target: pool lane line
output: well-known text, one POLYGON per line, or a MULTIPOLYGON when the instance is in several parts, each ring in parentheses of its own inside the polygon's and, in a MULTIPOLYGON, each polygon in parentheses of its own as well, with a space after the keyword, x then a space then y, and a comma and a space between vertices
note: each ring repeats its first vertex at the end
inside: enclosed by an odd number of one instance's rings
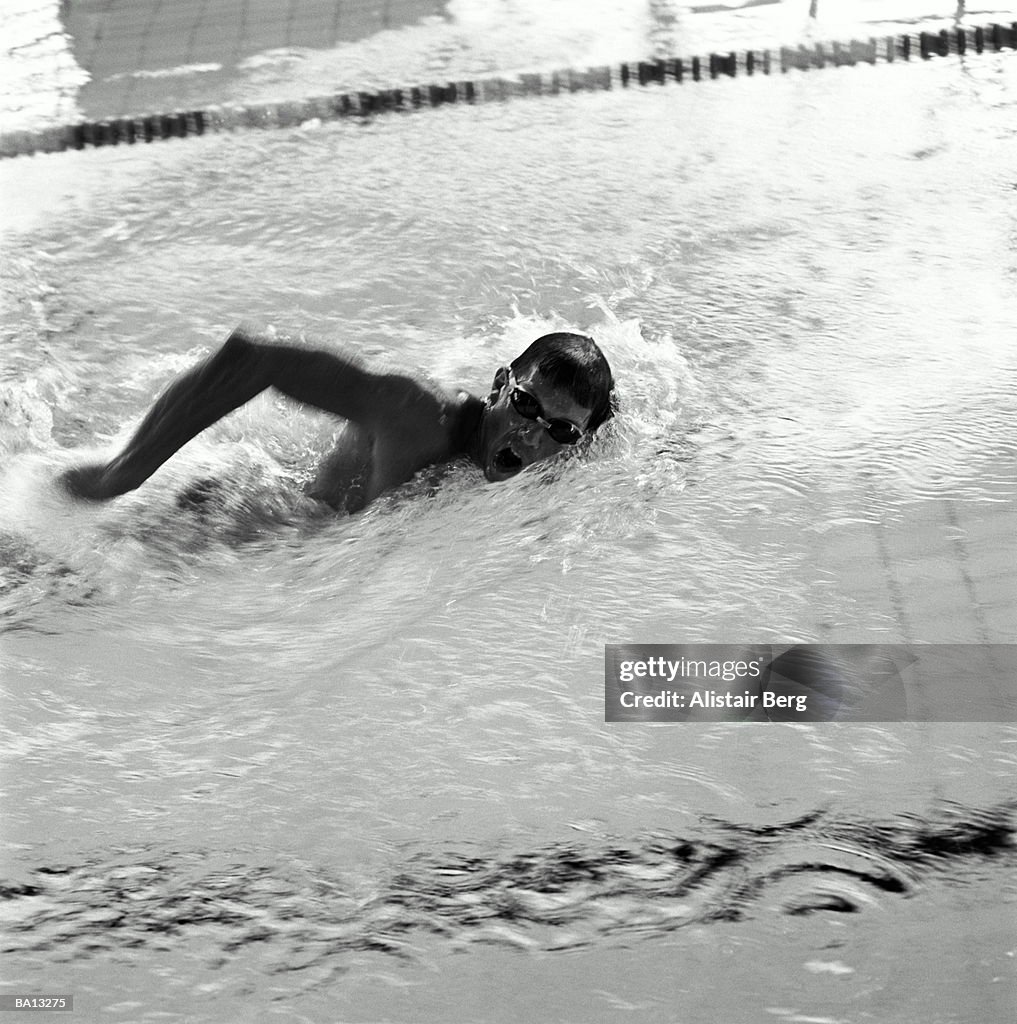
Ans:
POLYGON ((657 84, 780 73, 911 60, 998 52, 1017 48, 1016 22, 924 33, 895 35, 843 42, 821 42, 812 45, 660 59, 617 65, 526 74, 510 79, 500 77, 375 91, 355 91, 296 101, 214 106, 205 109, 90 121, 33 131, 12 132, 0 135, 0 158, 107 146, 128 145, 247 129, 293 127, 313 120, 324 121, 438 107, 446 104, 498 102, 521 96, 541 96, 657 84))

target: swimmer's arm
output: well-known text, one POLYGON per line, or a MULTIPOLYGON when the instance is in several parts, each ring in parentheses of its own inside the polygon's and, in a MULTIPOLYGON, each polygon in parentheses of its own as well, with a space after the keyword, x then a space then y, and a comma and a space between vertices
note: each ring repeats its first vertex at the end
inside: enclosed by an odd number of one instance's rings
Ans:
POLYGON ((251 330, 238 327, 215 354, 177 379, 155 403, 121 454, 108 463, 76 467, 63 474, 62 481, 72 495, 102 501, 138 487, 190 439, 271 386, 294 400, 350 420, 385 438, 439 420, 442 404, 437 397, 411 378, 370 372, 342 354, 264 339, 251 330))

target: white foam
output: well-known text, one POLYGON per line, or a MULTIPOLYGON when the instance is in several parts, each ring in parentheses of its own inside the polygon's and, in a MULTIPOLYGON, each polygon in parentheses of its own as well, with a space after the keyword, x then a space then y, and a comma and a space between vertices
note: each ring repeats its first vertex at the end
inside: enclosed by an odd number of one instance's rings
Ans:
POLYGON ((5 455, 25 450, 47 448, 52 442, 53 417, 48 403, 39 393, 39 381, 30 381, 23 384, 0 382, 0 453, 5 455))
POLYGON ((153 69, 141 69, 133 71, 116 73, 107 77, 105 81, 110 82, 128 79, 154 79, 180 77, 186 77, 191 75, 221 71, 224 66, 219 63, 196 63, 169 67, 153 69))
MULTIPOLYGON (((278 48, 254 55, 239 65, 243 75, 229 99, 238 102, 286 101, 341 90, 389 88, 558 69, 579 68, 665 56, 701 54, 715 49, 776 47, 829 38, 867 37, 919 28, 929 31, 950 25, 957 9, 956 0, 819 0, 817 19, 809 18, 810 0, 782 0, 766 4, 748 4, 743 0, 595 0, 450 0, 446 19, 434 18, 330 49, 278 48)), ((989 4, 977 12, 980 18, 1006 15, 1004 6, 989 4)))
POLYGON ((326 50, 290 48, 267 51, 247 59, 239 66, 247 75, 231 98, 241 102, 264 102, 297 99, 327 91, 390 87, 469 79, 494 74, 509 75, 559 68, 599 65, 648 55, 663 23, 672 26, 680 22, 680 12, 673 0, 450 0, 447 19, 429 18, 416 25, 378 33, 368 38, 326 50), (661 18, 662 7, 671 13, 661 18))
POLYGON ((5 0, 0 7, 0 37, 5 41, 0 61, 0 132, 35 130, 55 125, 71 123, 83 116, 76 103, 78 92, 90 77, 75 61, 71 48, 71 41, 59 19, 59 0, 5 0))

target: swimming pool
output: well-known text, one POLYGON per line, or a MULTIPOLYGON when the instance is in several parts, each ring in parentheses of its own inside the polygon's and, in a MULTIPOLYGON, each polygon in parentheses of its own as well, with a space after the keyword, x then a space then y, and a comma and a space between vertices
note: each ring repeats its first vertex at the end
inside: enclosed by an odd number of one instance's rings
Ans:
POLYGON ((1010 725, 608 727, 602 720, 605 642, 1015 642, 1012 602, 988 568, 966 589, 920 558, 931 537, 963 538, 971 565, 1003 562, 997 526, 1015 500, 1014 61, 1003 56, 968 66, 891 67, 632 94, 605 93, 119 151, 59 155, 2 169, 27 190, 41 172, 57 179, 55 206, 12 237, 6 267, 4 546, 5 907, 24 988, 73 992, 83 1019, 675 1020, 994 1020, 1012 1002, 1012 809, 1015 729, 1010 725), (305 331, 483 393, 495 369, 537 334, 560 326, 590 331, 601 341, 620 383, 622 414, 589 455, 490 487, 462 467, 435 487, 415 483, 350 520, 320 516, 299 494, 334 426, 265 395, 194 443, 140 490, 99 509, 71 504, 50 488, 54 469, 126 432, 169 378, 217 342, 242 317, 305 331), (208 476, 226 482, 222 499, 193 508, 180 495, 208 476), (917 570, 874 582, 879 543, 917 570), (956 586, 968 599, 941 606, 926 596, 956 586))

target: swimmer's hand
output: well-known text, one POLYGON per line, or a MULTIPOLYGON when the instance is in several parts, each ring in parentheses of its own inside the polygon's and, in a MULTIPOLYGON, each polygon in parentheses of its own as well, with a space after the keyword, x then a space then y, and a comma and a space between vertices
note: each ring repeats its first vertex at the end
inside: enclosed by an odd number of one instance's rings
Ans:
POLYGON ((76 498, 94 501, 107 500, 119 493, 109 482, 107 464, 96 463, 76 466, 60 474, 58 481, 70 495, 76 498))

